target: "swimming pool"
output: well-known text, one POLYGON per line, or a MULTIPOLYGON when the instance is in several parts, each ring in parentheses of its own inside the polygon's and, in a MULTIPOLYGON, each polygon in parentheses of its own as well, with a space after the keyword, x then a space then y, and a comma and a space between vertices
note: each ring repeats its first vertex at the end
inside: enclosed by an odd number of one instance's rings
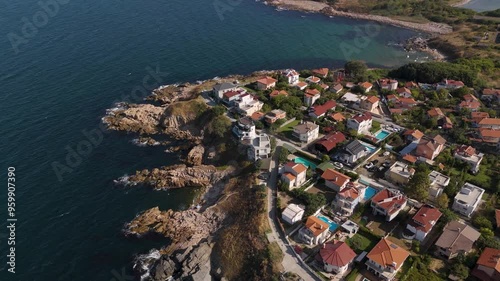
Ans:
POLYGON ((363 199, 366 201, 370 200, 377 192, 377 190, 375 188, 368 186, 365 191, 363 199))
POLYGON ((318 216, 319 219, 325 222, 331 226, 329 228, 330 232, 334 232, 338 227, 338 224, 335 223, 326 217, 322 216, 318 216))
POLYGON ((376 148, 366 143, 362 142, 361 142, 364 147, 365 145, 365 148, 370 152, 368 153, 373 153, 373 150, 374 152, 376 148))
POLYGON ((386 137, 390 135, 390 132, 384 130, 380 130, 375 136, 375 138, 379 140, 380 141, 381 141, 386 138, 386 137))
POLYGON ((304 165, 308 167, 309 168, 316 169, 317 166, 318 165, 304 158, 297 156, 294 160, 295 163, 299 163, 304 165))

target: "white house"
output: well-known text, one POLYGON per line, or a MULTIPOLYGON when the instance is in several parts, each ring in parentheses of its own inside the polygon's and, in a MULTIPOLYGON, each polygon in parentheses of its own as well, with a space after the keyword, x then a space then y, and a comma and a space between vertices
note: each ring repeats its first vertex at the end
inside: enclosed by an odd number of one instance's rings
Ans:
POLYGON ((346 272, 349 266, 352 262, 356 256, 356 254, 345 242, 339 241, 334 241, 323 244, 320 250, 319 254, 323 263, 324 270, 330 273, 334 273, 342 275, 346 272))
POLYGON ((284 76, 287 78, 288 84, 293 85, 297 84, 299 81, 299 74, 293 69, 287 69, 286 71, 285 69, 284 76))
POLYGON ((217 84, 213 86, 213 91, 214 95, 220 99, 224 98, 223 97, 223 94, 230 91, 236 91, 238 87, 238 86, 232 83, 228 83, 224 82, 225 83, 217 83, 217 84))
POLYGON ((365 133, 369 133, 371 129, 372 125, 372 115, 368 112, 366 112, 362 114, 359 114, 347 120, 347 127, 354 130, 359 134, 365 133))
POLYGON ((360 141, 358 140, 354 140, 347 144, 344 149, 344 153, 341 154, 339 159, 344 162, 348 164, 353 164, 360 159, 365 156, 369 154, 370 152, 366 146, 360 141))
POLYGON ((386 217, 386 221, 392 221, 399 213, 399 212, 405 208, 407 203, 407 199, 400 191, 396 190, 384 189, 372 197, 371 201, 372 213, 375 215, 382 215, 386 217))
POLYGON ((346 188, 351 178, 331 168, 327 168, 320 177, 325 180, 325 185, 330 188, 337 192, 339 192, 346 188))
POLYGON ((321 80, 321 79, 315 76, 310 76, 306 78, 305 81, 309 83, 318 84, 321 80))
POLYGON ((421 242, 425 239, 439 219, 442 214, 438 209, 433 207, 429 205, 423 205, 408 223, 406 228, 408 233, 404 232, 403 236, 408 239, 415 239, 421 242))
POLYGON ((233 101, 239 112, 247 116, 251 116, 254 113, 261 110, 263 106, 264 103, 260 101, 255 97, 249 93, 245 93, 245 94, 239 96, 239 98, 234 101, 233 101))
POLYGON ((308 143, 318 138, 319 130, 319 125, 313 123, 308 121, 305 122, 294 127, 294 129, 293 136, 294 136, 299 139, 302 143, 308 143))
POLYGON ((476 209, 480 203, 485 190, 479 187, 466 182, 459 192, 455 197, 452 207, 453 210, 465 216, 470 217, 476 209))
POLYGON ((297 222, 301 221, 304 214, 305 210, 304 206, 300 205, 293 204, 289 204, 282 213, 282 220, 291 225, 295 224, 297 222))
POLYGON ((283 172, 281 177, 282 181, 283 182, 287 185, 289 189, 291 189, 299 187, 305 183, 306 181, 307 168, 305 165, 298 163, 293 162, 289 162, 285 164, 283 168, 283 172))
POLYGON ((398 86, 398 81, 396 80, 384 78, 382 78, 377 81, 380 88, 382 89, 389 90, 389 91, 396 90, 398 86))
POLYGON ((233 127, 232 131, 236 136, 237 138, 241 140, 248 139, 254 139, 256 136, 255 125, 253 121, 250 117, 246 116, 241 118, 240 118, 233 127))
POLYGON ((473 147, 465 145, 461 145, 456 149, 454 154, 454 158, 461 160, 469 164, 471 172, 475 174, 479 172, 480 163, 481 163, 484 156, 484 154, 480 153, 476 153, 476 151, 473 147))
POLYGON ((277 80, 271 77, 267 76, 265 77, 260 79, 256 81, 257 89, 260 90, 266 90, 275 87, 277 80))
POLYGON ((271 146, 270 137, 266 134, 262 133, 250 141, 250 146, 247 153, 250 160, 254 160, 255 161, 264 158, 268 158, 271 153, 271 146))
POLYGON ((441 195, 444 190, 444 189, 450 182, 450 177, 447 176, 436 171, 432 171, 429 175, 430 184, 429 193, 429 199, 432 200, 436 200, 439 195, 441 195))
POLYGON ((332 203, 334 212, 337 212, 344 216, 351 216, 362 198, 364 197, 364 193, 367 188, 359 188, 353 183, 348 183, 347 186, 337 193, 335 200, 332 203))
POLYGON ((321 96, 321 92, 316 89, 306 89, 305 92, 304 98, 304 102, 306 106, 312 106, 321 96))
POLYGON ((301 240, 310 245, 316 245, 325 242, 329 235, 330 234, 329 229, 329 224, 325 222, 317 217, 313 216, 309 216, 306 222, 304 227, 299 230, 299 236, 301 240))

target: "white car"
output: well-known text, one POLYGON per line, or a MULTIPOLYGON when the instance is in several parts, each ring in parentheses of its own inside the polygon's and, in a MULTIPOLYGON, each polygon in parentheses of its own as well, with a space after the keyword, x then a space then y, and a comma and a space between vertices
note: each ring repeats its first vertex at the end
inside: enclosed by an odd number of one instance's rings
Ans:
POLYGON ((385 156, 389 156, 390 154, 390 152, 388 151, 386 151, 381 155, 385 156))
POLYGON ((338 162, 333 162, 333 166, 338 169, 342 169, 343 168, 343 164, 338 162))
POLYGON ((366 169, 370 169, 375 165, 371 162, 367 164, 364 166, 366 169))

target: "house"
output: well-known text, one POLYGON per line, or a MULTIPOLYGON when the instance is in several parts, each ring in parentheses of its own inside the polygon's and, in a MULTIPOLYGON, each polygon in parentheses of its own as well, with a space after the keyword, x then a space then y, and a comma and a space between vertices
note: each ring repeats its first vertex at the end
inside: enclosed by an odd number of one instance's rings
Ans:
POLYGON ((477 112, 471 112, 471 120, 474 127, 478 127, 479 126, 479 122, 482 122, 480 121, 486 118, 490 118, 489 113, 485 112, 481 112, 475 111, 477 112))
POLYGON ((238 99, 234 101, 235 107, 236 107, 238 112, 246 116, 250 116, 254 113, 261 110, 264 104, 261 100, 260 102, 257 97, 255 97, 249 93, 244 93, 246 94, 240 95, 238 99))
POLYGON ((400 100, 399 99, 396 95, 390 94, 391 95, 387 95, 386 98, 388 102, 396 103, 400 100))
POLYGON ((260 79, 256 81, 257 89, 260 90, 267 90, 275 87, 277 80, 271 77, 267 76, 265 77, 260 79))
POLYGON ((325 91, 328 90, 330 86, 324 83, 322 83, 318 85, 325 91))
POLYGON ((230 106, 233 106, 235 101, 239 99, 242 95, 246 94, 246 90, 245 90, 242 88, 237 88, 237 89, 224 92, 222 95, 222 102, 230 106))
POLYGON ((313 123, 308 121, 307 121, 294 127, 293 136, 294 136, 299 139, 302 143, 308 143, 318 138, 319 130, 319 125, 313 123))
POLYGON ((360 83, 359 85, 363 90, 364 88, 365 93, 366 93, 370 92, 373 86, 374 85, 368 82, 362 82, 364 83, 360 83))
POLYGON ((420 86, 416 83, 412 81, 408 82, 407 81, 404 85, 404 87, 411 89, 418 89, 419 87, 420 86))
POLYGON ((354 87, 356 85, 352 82, 346 82, 345 87, 350 89, 354 87))
POLYGON ((410 142, 417 141, 418 141, 423 138, 424 135, 425 134, 417 129, 415 130, 406 130, 403 135, 405 136, 406 141, 410 142))
POLYGON ((363 143, 358 140, 354 140, 345 146, 344 150, 344 154, 340 157, 343 162, 351 165, 363 157, 369 154, 370 151, 368 149, 363 143))
POLYGON ((224 82, 225 83, 217 83, 217 84, 213 86, 213 94, 220 99, 222 99, 225 92, 231 91, 235 91, 238 87, 236 84, 224 82))
POLYGON ((401 87, 403 88, 398 88, 396 91, 400 97, 407 98, 411 98, 412 96, 411 90, 405 87, 401 87))
POLYGON ((480 109, 481 105, 482 104, 478 101, 462 101, 458 106, 458 110, 466 109, 467 110, 473 111, 477 111, 480 109))
POLYGON ((334 211, 339 213, 344 216, 351 216, 362 198, 364 197, 365 188, 358 188, 355 183, 349 182, 346 187, 339 192, 337 194, 334 201, 332 203, 332 207, 334 211))
POLYGON ((342 275, 346 272, 349 266, 352 262, 356 256, 356 254, 345 242, 339 241, 334 240, 334 241, 326 243, 320 248, 319 255, 321 258, 325 272, 333 273, 342 275))
POLYGON ((427 114, 429 118, 440 118, 445 117, 445 115, 442 111, 441 109, 436 107, 437 108, 433 108, 427 111, 427 114))
MULTIPOLYGON (((442 214, 438 209, 432 206, 428 205, 423 205, 412 218, 408 223, 406 229, 410 233, 404 238, 411 239, 415 239, 421 242, 425 239, 439 219, 442 214)), ((405 236, 405 234, 402 235, 405 236)))
POLYGON ((464 145, 460 145, 455 151, 454 156, 454 158, 461 160, 469 164, 471 172, 475 174, 479 172, 479 167, 482 160, 484 156, 485 155, 481 153, 477 154, 475 149, 471 146, 464 145))
POLYGON ((335 85, 330 91, 331 91, 337 94, 343 90, 343 88, 342 84, 339 83, 335 85))
POLYGON ((372 208, 372 213, 375 215, 382 215, 386 217, 386 221, 392 221, 399 213, 402 210, 406 207, 407 201, 406 197, 399 191, 390 189, 385 189, 380 191, 372 197, 370 204, 372 208))
POLYGON ((270 98, 273 98, 281 95, 284 96, 289 96, 289 95, 286 91, 282 90, 273 90, 270 94, 270 98))
POLYGON ((341 132, 332 132, 325 136, 317 142, 315 144, 315 149, 320 152, 324 154, 326 154, 330 153, 332 149, 336 147, 339 143, 346 141, 346 139, 345 135, 341 132))
POLYGON ((498 130, 500 129, 500 118, 484 118, 477 123, 477 124, 479 128, 484 128, 498 130))
POLYGON ((344 80, 345 76, 345 70, 343 69, 335 71, 334 70, 333 76, 334 80, 338 82, 344 80))
POLYGON ((317 84, 321 82, 321 79, 315 76, 310 76, 306 78, 305 81, 309 83, 317 84))
POLYGON ((407 154, 403 156, 402 159, 411 164, 415 164, 416 163, 418 159, 414 155, 408 154, 407 154))
POLYGON ((472 248, 475 241, 480 237, 480 233, 476 230, 469 226, 463 223, 456 221, 451 221, 445 226, 441 235, 436 242, 435 245, 438 249, 438 253, 450 259, 454 258, 459 254, 466 254, 470 252, 472 248))
POLYGON ((286 69, 283 74, 287 79, 288 84, 291 85, 296 85, 299 81, 299 73, 293 69, 286 69))
POLYGON ((339 192, 345 188, 349 182, 351 178, 331 168, 329 168, 325 170, 321 176, 321 178, 325 180, 325 185, 330 188, 337 192, 339 192))
POLYGON ((398 81, 396 80, 384 78, 377 80, 380 89, 392 91, 397 89, 398 85, 398 81))
POLYGON ((306 89, 305 92, 304 98, 304 102, 306 105, 307 106, 312 106, 316 101, 316 100, 320 98, 321 94, 319 90, 315 89, 306 89))
POLYGON ((443 81, 436 84, 436 90, 445 89, 452 90, 460 88, 464 86, 465 86, 463 82, 454 80, 444 79, 443 81))
POLYGON ((347 127, 350 129, 355 130, 357 134, 368 133, 370 132, 372 125, 372 115, 368 112, 364 112, 366 113, 356 115, 351 118, 347 120, 347 127))
POLYGON ((298 82, 294 85, 301 90, 303 90, 309 85, 305 82, 301 81, 298 82))
POLYGON ((470 217, 476 209, 480 203, 485 190, 481 188, 467 182, 462 187, 455 197, 452 207, 453 210, 465 216, 470 217))
POLYGON ((429 177, 430 184, 429 191, 429 198, 434 201, 436 200, 439 195, 441 195, 444 190, 445 187, 449 185, 450 181, 450 177, 447 176, 434 170, 430 172, 429 177))
POLYGON ((399 185, 406 185, 414 174, 416 169, 409 167, 410 166, 401 162, 397 161, 387 170, 385 174, 385 178, 391 182, 392 182, 399 185))
POLYGON ((453 124, 450 118, 445 116, 446 117, 443 117, 437 121, 438 126, 439 126, 443 129, 451 129, 453 128, 453 124))
POLYGON ((305 211, 305 207, 301 205, 293 204, 289 204, 282 213, 282 220, 291 225, 295 224, 297 222, 301 221, 305 211))
POLYGON ((500 250, 498 249, 490 248, 486 247, 481 254, 478 260, 474 269, 471 274, 477 278, 482 281, 496 281, 500 280, 500 250))
POLYGON ((284 165, 283 169, 283 173, 281 178, 283 182, 287 185, 289 189, 291 189, 299 187, 305 183, 306 181, 306 176, 307 168, 305 165, 298 163, 293 162, 289 162, 284 165))
POLYGON ((341 227, 343 230, 343 232, 346 232, 349 236, 353 235, 357 233, 359 229, 359 225, 358 225, 354 222, 348 219, 341 225, 341 227))
POLYGON ((328 74, 329 71, 328 68, 319 68, 321 69, 316 69, 312 70, 312 72, 313 74, 323 78, 326 78, 328 74))
POLYGON ((282 110, 278 109, 275 109, 270 112, 267 113, 264 118, 266 123, 271 124, 275 123, 277 120, 286 118, 286 112, 282 110))
POLYGON ((328 100, 328 101, 321 105, 315 105, 310 108, 309 115, 313 118, 319 118, 325 116, 326 113, 330 110, 335 110, 336 104, 337 103, 333 100, 328 100))
POLYGON ((337 112, 330 114, 329 116, 333 121, 338 122, 342 122, 346 120, 346 118, 341 114, 343 113, 337 112))
POLYGON ((237 138, 241 140, 248 139, 252 139, 256 137, 255 125, 253 121, 250 117, 246 116, 241 118, 240 118, 233 127, 232 131, 236 136, 237 138))
POLYGON ((265 158, 268 158, 271 153, 271 144, 270 137, 266 134, 262 133, 251 140, 249 142, 250 146, 247 152, 249 159, 254 161, 265 158))
POLYGON ((399 108, 407 109, 411 108, 416 105, 419 104, 412 98, 405 98, 401 97, 397 99, 396 106, 399 108))
POLYGON ((483 142, 493 144, 498 144, 500 141, 500 130, 498 130, 482 128, 482 129, 479 130, 479 134, 483 142))
POLYGON ((415 155, 422 158, 429 160, 434 160, 434 158, 438 156, 440 152, 444 149, 444 144, 447 142, 440 135, 436 135, 435 137, 429 140, 430 139, 421 139, 417 145, 415 155))
POLYGON ((325 242, 328 237, 329 233, 329 224, 325 222, 317 217, 313 216, 309 216, 306 222, 304 227, 299 230, 299 236, 301 240, 310 245, 315 245, 320 244, 325 242))
POLYGON ((259 111, 258 111, 256 112, 255 112, 250 116, 253 121, 260 121, 264 118, 265 114, 263 112, 259 111))
POLYGON ((360 102, 360 97, 357 95, 350 92, 346 92, 341 98, 341 102, 342 101, 348 104, 355 104, 360 102))
POLYGON ((492 89, 483 89, 481 97, 481 100, 491 102, 497 103, 500 102, 500 89, 494 89, 490 88, 492 89))
POLYGON ((374 96, 370 96, 363 99, 361 100, 360 107, 362 109, 371 112, 375 109, 378 108, 380 99, 378 97, 374 96))
POLYGON ((368 260, 366 262, 367 270, 373 273, 377 276, 382 280, 390 281, 394 279, 397 273, 401 268, 405 261, 409 257, 410 253, 399 246, 395 244, 386 238, 382 238, 375 246, 367 255, 368 260))

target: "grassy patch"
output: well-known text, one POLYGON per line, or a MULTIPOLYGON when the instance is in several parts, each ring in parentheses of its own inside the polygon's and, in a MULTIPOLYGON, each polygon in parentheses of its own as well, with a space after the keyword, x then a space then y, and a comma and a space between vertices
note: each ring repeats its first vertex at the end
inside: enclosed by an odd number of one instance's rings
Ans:
POLYGON ((368 251, 374 247, 378 241, 374 238, 376 237, 371 237, 371 236, 361 232, 356 233, 352 238, 347 238, 346 242, 356 253, 360 253, 364 251, 368 251))
POLYGON ((345 278, 346 281, 355 281, 357 276, 359 275, 359 270, 356 268, 354 268, 345 278))
POLYGON ((277 132, 280 133, 293 132, 293 127, 298 125, 300 122, 300 120, 294 120, 288 124, 277 129, 277 132))

